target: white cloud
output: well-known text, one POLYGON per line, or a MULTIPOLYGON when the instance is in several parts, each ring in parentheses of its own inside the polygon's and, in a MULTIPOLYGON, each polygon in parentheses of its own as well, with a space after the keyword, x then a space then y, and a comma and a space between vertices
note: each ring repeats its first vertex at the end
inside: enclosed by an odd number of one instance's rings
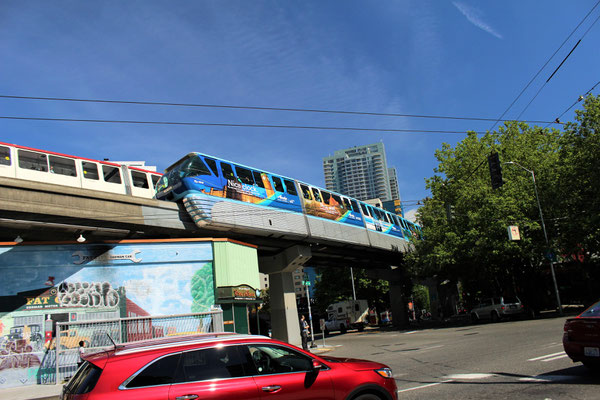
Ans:
POLYGON ((491 34, 499 39, 503 39, 503 36, 483 20, 481 11, 462 2, 458 2, 454 1, 453 4, 467 19, 470 22, 477 27, 491 34))

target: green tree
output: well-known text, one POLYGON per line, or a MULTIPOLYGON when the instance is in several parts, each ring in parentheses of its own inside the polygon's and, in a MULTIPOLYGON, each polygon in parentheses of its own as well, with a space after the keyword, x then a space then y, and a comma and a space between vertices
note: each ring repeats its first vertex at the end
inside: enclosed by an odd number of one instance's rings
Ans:
MULTIPOLYGON (((352 299, 352 285, 350 269, 346 268, 327 267, 317 269, 317 280, 315 283, 315 300, 317 312, 324 313, 328 305, 340 301, 352 299)), ((368 277, 366 269, 353 268, 355 290, 357 299, 364 299, 368 301, 370 307, 375 307, 379 310, 384 310, 389 307, 389 284, 387 281, 368 277)))
POLYGON ((558 159, 559 135, 557 131, 530 127, 523 123, 507 123, 496 132, 489 133, 480 138, 475 133, 471 133, 454 147, 445 144, 435 153, 440 165, 435 169, 436 175, 426 180, 427 186, 433 195, 420 210, 419 217, 426 240, 416 242, 416 250, 409 258, 419 278, 437 276, 440 280, 461 281, 467 293, 476 296, 480 293, 493 294, 524 292, 526 288, 520 287, 526 275, 539 273, 544 263, 545 243, 531 174, 522 168, 535 170, 541 204, 549 204, 547 199, 553 196, 557 174, 555 168, 558 159), (503 166, 504 185, 495 191, 491 189, 487 157, 493 152, 498 152, 503 166), (523 231, 522 241, 512 242, 507 239, 507 229, 508 225, 518 225, 523 231))

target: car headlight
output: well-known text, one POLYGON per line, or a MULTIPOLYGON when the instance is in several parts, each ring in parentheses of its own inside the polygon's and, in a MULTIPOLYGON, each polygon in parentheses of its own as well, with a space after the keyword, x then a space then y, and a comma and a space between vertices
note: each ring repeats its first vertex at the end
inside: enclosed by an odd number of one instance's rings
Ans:
POLYGON ((389 368, 383 368, 375 370, 375 372, 384 378, 393 378, 393 374, 391 369, 389 368))

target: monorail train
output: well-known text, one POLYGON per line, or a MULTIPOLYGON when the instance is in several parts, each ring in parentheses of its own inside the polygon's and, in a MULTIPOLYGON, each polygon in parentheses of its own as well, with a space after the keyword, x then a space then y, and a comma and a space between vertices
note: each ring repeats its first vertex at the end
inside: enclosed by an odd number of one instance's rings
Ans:
MULTIPOLYGON (((247 218, 264 216, 268 209, 277 210, 279 216, 283 213, 301 214, 314 218, 334 221, 340 224, 380 233, 408 241, 410 237, 421 238, 421 231, 419 226, 397 215, 361 201, 290 178, 234 163, 200 153, 195 152, 188 154, 166 169, 156 187, 156 198, 160 200, 182 201, 198 226, 215 225, 215 210, 218 203, 222 215, 235 213, 242 214, 247 218), (249 203, 260 208, 243 208, 233 205, 240 202, 249 203)), ((321 237, 328 237, 326 230, 331 231, 332 227, 314 225, 309 234, 315 236, 317 228, 323 232, 321 237)), ((280 229, 293 229, 293 218, 288 226, 280 229)), ((273 218, 266 218, 268 225, 273 225, 273 218)), ((230 227, 236 222, 228 222, 230 227)))
POLYGON ((155 193, 155 186, 162 174, 157 172, 111 162, 94 160, 0 142, 0 176, 80 188, 147 198, 153 198, 155 193))

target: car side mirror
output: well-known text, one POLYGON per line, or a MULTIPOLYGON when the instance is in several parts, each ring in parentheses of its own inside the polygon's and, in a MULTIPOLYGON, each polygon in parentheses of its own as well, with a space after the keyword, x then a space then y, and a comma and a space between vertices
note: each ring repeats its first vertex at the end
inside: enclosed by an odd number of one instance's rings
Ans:
POLYGON ((317 372, 321 370, 323 366, 318 360, 312 360, 312 368, 313 372, 317 372))

